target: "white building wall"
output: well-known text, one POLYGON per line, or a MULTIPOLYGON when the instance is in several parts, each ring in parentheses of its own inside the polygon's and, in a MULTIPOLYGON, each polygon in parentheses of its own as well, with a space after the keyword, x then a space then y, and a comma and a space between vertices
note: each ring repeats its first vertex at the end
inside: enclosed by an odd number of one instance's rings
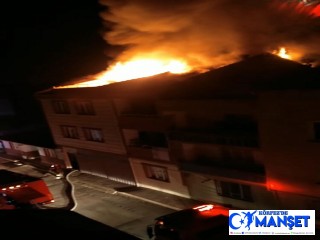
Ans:
POLYGON ((139 159, 133 158, 129 158, 137 185, 141 187, 145 187, 156 190, 188 198, 190 197, 188 189, 184 184, 182 179, 181 174, 177 166, 171 164, 161 163, 139 159), (153 179, 148 178, 145 173, 143 167, 142 163, 145 163, 160 166, 167 168, 169 178, 171 182, 166 182, 160 181, 153 179))
POLYGON ((217 177, 210 176, 210 177, 204 175, 193 173, 184 173, 185 179, 189 187, 190 193, 191 198, 202 201, 209 202, 215 204, 221 204, 232 205, 233 207, 245 209, 258 209, 256 208, 265 209, 272 209, 277 207, 277 202, 273 192, 269 191, 262 185, 250 185, 252 197, 253 201, 246 201, 222 196, 218 194, 214 180, 221 180, 225 181, 227 179, 221 179, 217 177))

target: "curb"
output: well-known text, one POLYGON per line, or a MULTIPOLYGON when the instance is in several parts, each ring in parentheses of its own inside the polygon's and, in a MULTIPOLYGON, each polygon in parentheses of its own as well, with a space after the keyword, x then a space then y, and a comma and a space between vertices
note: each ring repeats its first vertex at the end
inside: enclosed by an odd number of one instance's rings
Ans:
POLYGON ((161 203, 157 201, 152 200, 145 198, 130 194, 124 192, 120 192, 116 191, 117 194, 119 194, 133 198, 147 202, 157 205, 167 208, 168 208, 179 211, 180 210, 182 210, 182 208, 178 208, 173 206, 161 203))

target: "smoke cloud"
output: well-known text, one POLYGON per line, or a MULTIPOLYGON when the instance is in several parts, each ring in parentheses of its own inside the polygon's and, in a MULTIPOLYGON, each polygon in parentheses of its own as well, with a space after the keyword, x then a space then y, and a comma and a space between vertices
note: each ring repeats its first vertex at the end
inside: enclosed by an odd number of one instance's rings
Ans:
POLYGON ((105 32, 104 39, 110 44, 116 46, 124 46, 125 50, 117 56, 117 61, 124 61, 137 56, 168 56, 173 58, 184 59, 191 65, 199 69, 204 68, 218 67, 235 61, 244 55, 258 54, 275 50, 281 47, 285 47, 293 54, 296 59, 312 61, 320 58, 320 18, 311 13, 315 5, 304 6, 300 1, 243 0, 239 1, 230 0, 111 0, 100 0, 101 4, 107 6, 107 11, 101 13, 101 17, 111 30, 105 32))

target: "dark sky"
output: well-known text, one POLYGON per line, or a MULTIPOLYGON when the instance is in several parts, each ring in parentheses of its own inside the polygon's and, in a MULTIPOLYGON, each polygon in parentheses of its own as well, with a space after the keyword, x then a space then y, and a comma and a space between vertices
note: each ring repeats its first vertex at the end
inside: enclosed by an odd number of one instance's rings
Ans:
POLYGON ((108 59, 105 53, 107 49, 106 41, 102 39, 103 25, 99 14, 104 8, 95 0, 64 0, 34 1, 9 1, 6 3, 5 12, 2 16, 4 19, 4 31, 1 32, 1 43, 4 54, 2 54, 2 62, 3 72, 0 85, 24 84, 32 88, 37 90, 49 87, 68 80, 99 72, 106 68, 108 59))
POLYGON ((36 89, 42 89, 68 81, 101 72, 106 69, 112 59, 125 61, 142 53, 161 55, 176 59, 186 59, 193 67, 204 68, 219 67, 237 60, 239 56, 276 50, 284 46, 291 50, 300 54, 299 59, 307 58, 320 61, 319 47, 320 35, 320 18, 307 14, 296 6, 300 1, 272 0, 261 0, 257 1, 249 0, 238 1, 232 0, 158 0, 99 0, 70 0, 36 0, 24 1, 20 0, 12 1, 7 0, 5 9, 1 6, 3 20, 0 24, 5 23, 5 29, 0 32, 3 54, 2 75, 0 84, 24 83, 36 89), (113 21, 112 29, 106 30, 104 24, 113 21), (119 52, 120 47, 114 52, 114 45, 122 46, 126 51, 119 52), (283 2, 294 3, 283 7, 283 2))

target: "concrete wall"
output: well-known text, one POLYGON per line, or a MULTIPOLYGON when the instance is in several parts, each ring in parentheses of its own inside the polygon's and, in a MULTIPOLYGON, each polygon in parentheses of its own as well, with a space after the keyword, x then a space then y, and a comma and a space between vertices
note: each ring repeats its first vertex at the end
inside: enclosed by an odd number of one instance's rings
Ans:
POLYGON ((52 107, 51 100, 42 99, 41 102, 53 136, 55 143, 59 145, 84 149, 89 149, 104 152, 108 152, 118 154, 125 154, 126 152, 123 142, 122 137, 117 124, 117 119, 111 102, 107 100, 92 100, 96 115, 80 115, 76 113, 73 102, 77 100, 67 99, 72 112, 69 114, 55 114, 52 107), (83 127, 98 128, 102 129, 104 137, 104 143, 87 141, 86 140, 82 130, 83 127), (60 125, 68 125, 77 127, 79 139, 63 138, 60 125))
POLYGON ((259 128, 261 143, 261 150, 264 154, 264 158, 267 174, 268 187, 273 190, 285 192, 290 192, 309 196, 320 197, 320 142, 315 141, 313 133, 312 123, 316 121, 320 121, 320 91, 277 91, 262 94, 260 100, 259 128))
POLYGON ((243 209, 271 209, 277 206, 277 202, 272 192, 268 191, 263 185, 250 185, 251 193, 252 197, 252 201, 246 201, 222 196, 218 194, 214 180, 218 180, 227 181, 228 179, 224 178, 224 179, 212 176, 207 176, 199 174, 191 173, 184 173, 185 180, 189 187, 191 197, 198 200, 205 201, 218 204, 224 204, 243 209))

